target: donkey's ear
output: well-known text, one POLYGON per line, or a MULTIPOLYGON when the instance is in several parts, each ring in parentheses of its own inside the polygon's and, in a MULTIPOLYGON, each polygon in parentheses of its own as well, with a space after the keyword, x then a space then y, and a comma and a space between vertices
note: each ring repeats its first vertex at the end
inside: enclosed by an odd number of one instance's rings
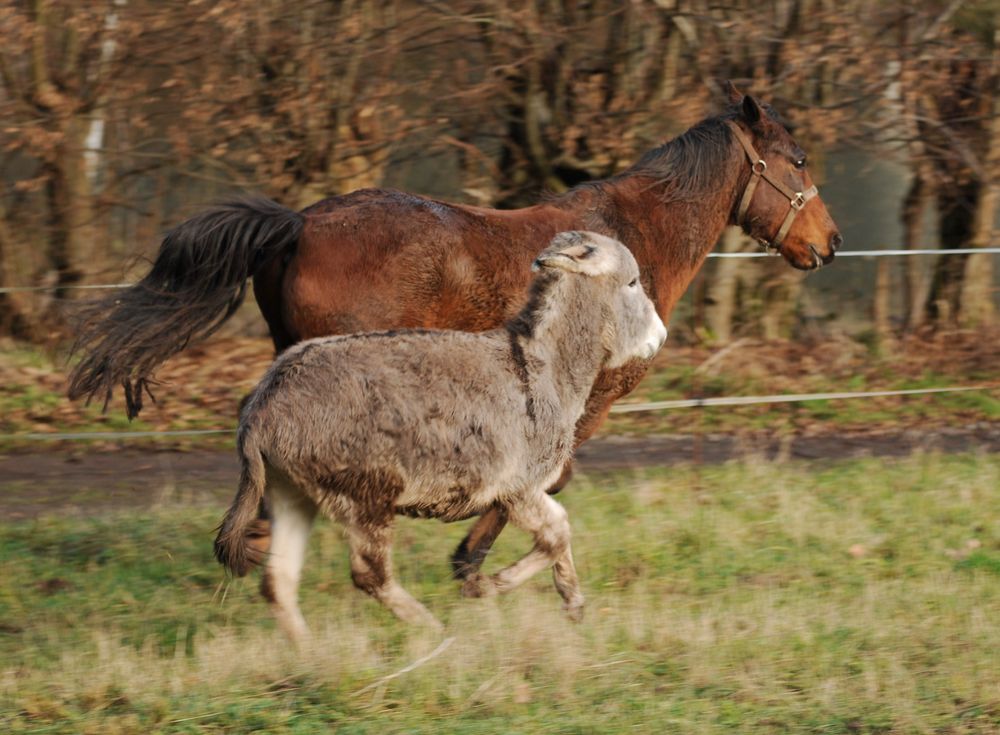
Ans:
POLYGON ((614 270, 618 264, 618 254, 615 247, 616 241, 596 233, 577 231, 570 231, 557 234, 546 249, 542 251, 533 263, 532 269, 536 271, 543 268, 558 268, 566 271, 593 276, 604 274, 614 270))
POLYGON ((743 100, 744 96, 742 92, 740 92, 732 81, 727 79, 723 84, 723 89, 731 105, 739 105, 743 100))

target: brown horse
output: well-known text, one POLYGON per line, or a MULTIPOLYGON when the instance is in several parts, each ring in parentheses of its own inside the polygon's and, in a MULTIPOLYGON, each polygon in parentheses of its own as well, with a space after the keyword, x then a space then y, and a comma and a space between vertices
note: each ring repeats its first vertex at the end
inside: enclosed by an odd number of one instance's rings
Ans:
MULTIPOLYGON (((529 263, 559 230, 594 230, 625 242, 638 261, 644 285, 664 322, 727 225, 738 225, 763 244, 777 250, 794 267, 808 271, 831 261, 842 239, 806 171, 806 156, 770 108, 729 86, 731 107, 652 151, 618 176, 582 185, 543 204, 511 211, 444 203, 396 191, 367 189, 321 201, 298 214, 261 198, 215 207, 179 225, 165 237, 151 271, 135 286, 90 304, 84 311, 77 345, 85 355, 71 376, 70 398, 102 396, 106 405, 115 384, 123 385, 130 417, 137 414, 154 369, 168 357, 215 330, 241 304, 248 276, 278 352, 300 340, 331 334, 412 327, 483 330, 495 327, 518 311, 530 281, 529 263)), ((599 376, 576 432, 577 444, 594 434, 613 402, 633 389, 647 369, 647 363, 635 362, 599 376)), ((456 573, 464 577, 476 570, 506 521, 499 510, 482 515, 453 557, 456 573)), ((571 475, 569 465, 552 492, 561 488, 571 475)))

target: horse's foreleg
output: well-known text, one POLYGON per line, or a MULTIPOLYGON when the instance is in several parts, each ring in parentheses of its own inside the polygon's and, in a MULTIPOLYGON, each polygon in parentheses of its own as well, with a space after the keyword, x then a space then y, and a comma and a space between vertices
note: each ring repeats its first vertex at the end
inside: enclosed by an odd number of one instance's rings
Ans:
POLYGON ((456 549, 451 558, 454 579, 465 580, 477 573, 495 541, 507 523, 508 518, 506 510, 499 506, 494 506, 476 520, 472 528, 456 549))

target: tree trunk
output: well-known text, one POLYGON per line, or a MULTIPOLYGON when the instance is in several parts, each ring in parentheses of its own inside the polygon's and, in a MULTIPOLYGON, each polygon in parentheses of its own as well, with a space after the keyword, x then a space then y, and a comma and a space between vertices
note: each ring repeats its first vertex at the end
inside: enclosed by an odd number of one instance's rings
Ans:
MULTIPOLYGON (((7 293, 0 290, 0 334, 5 334, 17 339, 30 341, 35 335, 34 327, 15 294, 7 293)), ((6 224, 6 214, 0 201, 0 289, 20 284, 12 283, 10 276, 10 267, 6 255, 11 244, 6 224)))
MULTIPOLYGON (((960 312, 959 321, 963 326, 978 327, 992 325, 996 320, 996 308, 994 300, 994 286, 993 255, 985 254, 967 256, 959 297, 960 312)), ((992 183, 984 186, 975 211, 971 247, 987 248, 993 244, 994 220, 997 210, 998 198, 996 184, 992 183)))
MULTIPOLYGON (((973 216, 971 246, 978 248, 989 248, 994 242, 994 224, 1000 199, 1000 117, 1000 96, 994 94, 985 111, 992 121, 986 126, 987 136, 987 153, 982 165, 982 186, 973 216)), ((996 322, 996 307, 994 299, 994 283, 993 256, 986 254, 969 256, 966 263, 962 290, 960 296, 961 313, 960 320, 964 326, 985 326, 996 322)), ((1000 80, 1000 15, 994 14, 995 24, 990 75, 991 87, 995 90, 1000 80)))
POLYGON ((784 262, 766 261, 764 265, 764 277, 761 282, 762 311, 761 320, 762 336, 766 339, 778 339, 790 337, 795 319, 795 311, 801 286, 801 275, 787 267, 784 262))
POLYGON ((40 0, 34 0, 33 9, 36 30, 31 39, 31 58, 28 74, 30 80, 28 98, 32 107, 45 112, 37 124, 54 142, 41 158, 49 225, 46 251, 49 269, 55 273, 55 291, 45 319, 58 325, 64 320, 59 305, 69 294, 68 287, 82 280, 81 263, 93 261, 93 238, 88 235, 92 224, 92 203, 85 156, 86 142, 90 127, 83 111, 89 107, 80 100, 72 98, 52 80, 59 76, 51 68, 61 56, 66 64, 84 64, 83 54, 76 44, 79 39, 79 29, 71 23, 64 28, 65 18, 53 13, 53 4, 40 0), (53 49, 47 44, 51 38, 62 38, 66 46, 53 49))
MULTIPOLYGON (((718 344, 728 344, 733 337, 734 317, 737 307, 737 297, 740 269, 747 261, 735 258, 720 259, 715 271, 714 277, 709 280, 706 294, 705 323, 714 342, 718 344)), ((739 228, 731 227, 725 230, 722 236, 719 248, 721 252, 738 252, 744 250, 748 239, 739 228)))
POLYGON ((890 342, 893 337, 891 319, 891 265, 887 258, 879 258, 876 268, 875 290, 873 304, 873 325, 879 344, 884 345, 890 342))
MULTIPOLYGON (((938 206, 941 218, 940 225, 942 250, 964 248, 971 245, 975 204, 980 198, 981 185, 977 180, 960 185, 953 185, 938 195, 938 206)), ((927 318, 938 325, 956 325, 961 305, 961 299, 967 256, 961 255, 942 255, 937 262, 926 307, 927 318)))
POLYGON ((87 235, 90 223, 90 193, 82 155, 82 148, 74 132, 81 126, 71 123, 66 133, 66 143, 52 162, 46 164, 47 173, 46 192, 49 209, 50 224, 48 252, 50 266, 55 273, 55 297, 60 300, 68 297, 68 287, 81 282, 84 276, 79 264, 92 261, 94 254, 87 235))
MULTIPOLYGON (((930 203, 931 185, 927 177, 918 171, 915 175, 903 203, 902 219, 903 231, 903 241, 905 249, 920 249, 922 242, 923 222, 930 203)), ((903 290, 906 327, 908 331, 918 330, 924 323, 926 316, 925 306, 928 295, 927 286, 919 258, 914 257, 903 258, 903 290)))

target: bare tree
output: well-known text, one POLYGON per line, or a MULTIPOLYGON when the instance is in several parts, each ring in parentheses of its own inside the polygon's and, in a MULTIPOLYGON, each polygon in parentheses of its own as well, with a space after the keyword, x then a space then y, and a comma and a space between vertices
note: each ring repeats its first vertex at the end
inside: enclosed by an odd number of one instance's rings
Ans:
MULTIPOLYGON (((997 241, 994 225, 1000 203, 1000 96, 997 92, 1000 87, 1000 12, 994 12, 992 21, 992 39, 992 46, 986 85, 986 90, 992 90, 992 94, 987 94, 981 106, 987 118, 983 123, 985 139, 985 154, 980 164, 980 186, 979 199, 972 218, 970 246, 980 248, 992 247, 997 241)), ((974 254, 968 258, 963 276, 963 287, 960 297, 960 309, 961 319, 964 324, 973 326, 996 323, 996 307, 993 295, 995 287, 992 255, 974 254)))
MULTIPOLYGON (((211 3, 162 3, 151 0, 0 0, 5 45, 0 50, 0 143, 5 188, 0 192, 0 280, 52 284, 59 299, 114 251, 135 251, 178 210, 232 190, 260 191, 294 206, 305 206, 327 195, 383 184, 391 169, 409 161, 443 163, 436 185, 482 204, 521 205, 593 178, 614 175, 647 149, 719 109, 718 82, 730 77, 783 113, 809 152, 813 177, 822 180, 824 153, 839 144, 897 146, 914 175, 902 212, 907 244, 918 244, 921 224, 932 207, 940 209, 945 246, 993 242, 991 212, 997 205, 996 0, 935 0, 913 6, 852 0, 732 0, 642 0, 635 2, 555 0, 343 0, 221 0, 211 3)), ((786 335, 794 323, 800 276, 736 261, 714 270, 721 280, 706 285, 710 331, 723 340, 734 331, 734 315, 756 310, 755 330, 786 335)), ((990 262, 942 258, 931 294, 909 260, 903 280, 910 326, 941 313, 979 323, 993 319, 990 262)), ((0 325, 21 335, 38 310, 37 299, 0 295, 0 325)), ((892 332, 888 294, 895 264, 881 263, 876 315, 881 333, 892 332)))

